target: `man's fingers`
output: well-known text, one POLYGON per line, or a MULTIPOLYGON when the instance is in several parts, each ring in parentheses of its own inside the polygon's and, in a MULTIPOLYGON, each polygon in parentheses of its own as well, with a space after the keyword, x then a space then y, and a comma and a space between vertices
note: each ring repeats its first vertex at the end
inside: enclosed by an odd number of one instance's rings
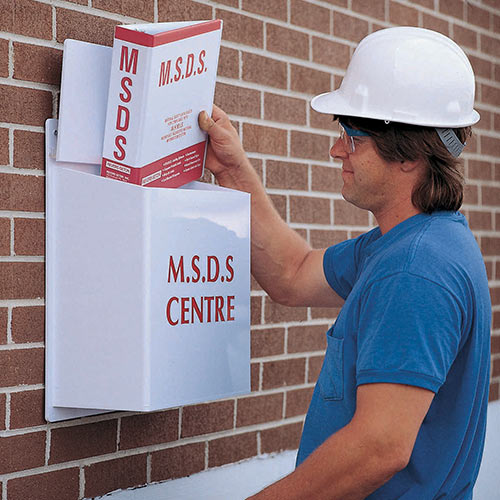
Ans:
POLYGON ((215 121, 210 117, 206 111, 202 111, 199 115, 198 120, 199 125, 202 130, 206 132, 209 132, 210 128, 211 128, 215 125, 215 121))

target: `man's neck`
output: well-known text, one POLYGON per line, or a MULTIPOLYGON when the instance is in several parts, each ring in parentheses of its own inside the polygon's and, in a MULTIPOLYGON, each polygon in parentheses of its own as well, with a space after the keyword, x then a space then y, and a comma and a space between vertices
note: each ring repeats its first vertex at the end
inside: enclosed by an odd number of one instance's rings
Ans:
POLYGON ((374 215, 382 234, 385 234, 400 223, 409 218, 422 212, 411 204, 409 207, 405 202, 394 206, 389 209, 377 213, 373 212, 374 215))

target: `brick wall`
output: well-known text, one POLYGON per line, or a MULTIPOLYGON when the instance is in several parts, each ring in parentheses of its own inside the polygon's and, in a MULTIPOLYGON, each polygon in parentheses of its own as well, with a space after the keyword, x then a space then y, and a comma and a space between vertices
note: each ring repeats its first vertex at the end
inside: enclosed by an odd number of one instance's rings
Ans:
POLYGON ((43 417, 44 331, 44 173, 43 126, 45 118, 56 117, 63 42, 67 37, 110 45, 115 23, 222 18, 224 26, 216 100, 230 115, 239 129, 246 149, 282 216, 317 248, 360 234, 374 222, 371 216, 348 205, 340 196, 340 165, 329 160, 328 150, 333 141, 330 118, 314 113, 307 104, 312 95, 338 86, 355 45, 363 36, 381 27, 410 24, 438 30, 455 39, 467 51, 477 75, 477 107, 483 116, 465 152, 466 197, 463 209, 483 249, 494 307, 491 400, 500 399, 500 11, 499 0, 468 1, 450 0, 204 0, 146 0, 135 2, 112 0, 0 0, 0 500, 31 499, 73 499, 101 495, 113 490, 183 476, 260 454, 295 448, 325 347, 324 333, 338 311, 319 308, 288 309, 272 302, 254 281, 252 288, 252 395, 143 415, 111 414, 48 425, 43 417))

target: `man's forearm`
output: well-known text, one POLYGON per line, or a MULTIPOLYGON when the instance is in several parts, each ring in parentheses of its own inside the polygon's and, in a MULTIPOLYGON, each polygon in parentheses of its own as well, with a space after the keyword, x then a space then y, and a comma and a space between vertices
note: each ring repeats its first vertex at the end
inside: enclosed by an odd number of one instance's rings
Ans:
POLYGON ((274 299, 280 302, 285 302, 293 291, 293 278, 294 272, 300 265, 311 249, 308 243, 287 225, 280 216, 269 198, 257 173, 252 166, 249 160, 245 159, 239 167, 216 176, 218 183, 223 186, 251 193, 251 211, 252 273, 261 286, 274 299))
POLYGON ((253 496, 249 500, 359 500, 363 499, 384 484, 399 470, 405 465, 399 458, 396 450, 392 450, 390 444, 383 445, 367 433, 360 434, 355 427, 348 425, 332 436, 292 473, 288 476, 253 496))

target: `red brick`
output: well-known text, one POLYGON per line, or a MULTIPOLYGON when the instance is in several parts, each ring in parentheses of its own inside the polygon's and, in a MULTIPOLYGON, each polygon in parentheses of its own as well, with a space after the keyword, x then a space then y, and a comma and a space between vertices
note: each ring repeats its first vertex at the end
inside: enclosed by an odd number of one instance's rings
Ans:
POLYGON ((53 500, 57 499, 72 500, 77 500, 79 497, 79 468, 72 468, 47 473, 13 479, 8 481, 8 489, 9 499, 16 500, 53 500))
POLYGON ((30 211, 43 212, 45 204, 44 194, 44 184, 45 178, 41 176, 22 175, 10 174, 0 174, 0 210, 30 211))
POLYGON ((260 363, 251 363, 251 390, 252 392, 257 391, 259 390, 260 384, 260 363))
POLYGON ((187 21, 198 20, 207 20, 212 19, 212 9, 210 6, 189 0, 171 0, 158 2, 158 16, 159 22, 187 21))
POLYGON ((313 248, 328 248, 328 247, 341 242, 347 239, 347 231, 329 230, 310 230, 310 242, 313 248))
POLYGON ((469 224, 472 230, 492 230, 492 213, 483 211, 469 211, 467 219, 468 217, 469 224))
POLYGON ((295 91, 305 93, 310 95, 317 94, 331 90, 330 78, 330 74, 309 68, 292 64, 291 67, 291 89, 295 91))
POLYGON ((440 0, 439 5, 439 10, 443 13, 455 17, 459 19, 464 19, 464 2, 460 1, 458 2, 455 0, 440 0))
POLYGON ((295 57, 306 60, 309 59, 309 35, 295 30, 272 24, 266 24, 266 50, 295 57))
POLYGON ((45 154, 44 150, 45 146, 44 142, 45 138, 43 133, 34 132, 22 130, 14 130, 14 167, 21 168, 38 169, 43 170, 45 162, 45 154))
POLYGON ((316 37, 313 37, 312 42, 312 47, 313 61, 320 64, 343 69, 347 68, 350 58, 350 49, 348 45, 325 39, 316 37))
POLYGON ((11 253, 10 247, 11 237, 11 223, 10 219, 4 218, 0 218, 0 255, 7 256, 11 253))
POLYGON ((189 437, 216 432, 233 428, 234 401, 224 401, 188 406, 183 408, 182 419, 182 426, 181 437, 189 437))
POLYGON ((183 446, 162 450, 151 454, 152 460, 151 481, 159 481, 184 477, 202 471, 205 467, 205 443, 196 443, 183 446))
POLYGON ((308 166, 305 164, 268 160, 266 164, 266 187, 269 188, 303 190, 308 190, 308 166))
POLYGON ((381 20, 385 20, 385 2, 369 0, 352 0, 352 10, 354 11, 373 18, 377 18, 381 20))
POLYGON ((50 5, 30 0, 0 0, 0 11, 2 14, 0 17, 0 31, 20 34, 25 36, 50 40, 52 37, 52 10, 50 5))
POLYGON ((4 430, 6 427, 6 394, 0 394, 0 430, 4 430))
POLYGON ((497 360, 493 360, 491 377, 493 378, 494 377, 500 376, 500 359, 495 359, 497 360))
POLYGON ((500 287, 494 287, 490 286, 490 292, 492 305, 500 305, 500 287))
POLYGON ((470 204, 474 205, 478 204, 478 197, 479 195, 478 186, 466 184, 464 187, 464 204, 470 204))
POLYGON ((468 163, 468 179, 492 180, 493 178, 492 169, 493 165, 489 162, 469 159, 467 163, 468 163))
MULTIPOLYGON (((484 256, 500 256, 500 237, 495 237, 481 236, 481 249, 484 256)), ((476 228, 471 228, 474 229, 476 228)))
POLYGON ((0 344, 6 344, 7 342, 7 338, 8 316, 8 309, 5 307, 1 307, 0 310, 0 344))
POLYGON ((369 29, 368 22, 358 18, 338 12, 333 12, 333 34, 338 37, 353 41, 358 42, 363 38, 368 35, 369 29))
POLYGON ((494 401, 500 399, 500 383, 491 381, 490 384, 489 401, 494 401))
POLYGON ((360 209, 349 203, 343 200, 334 200, 334 223, 337 225, 353 225, 357 226, 359 225, 364 226, 368 225, 369 219, 367 211, 360 209))
POLYGON ((321 224, 331 224, 330 213, 330 200, 325 198, 318 198, 298 196, 290 196, 290 219, 292 222, 321 224))
POLYGON ((179 411, 177 409, 149 414, 140 414, 122 418, 120 429, 120 436, 119 449, 125 449, 137 448, 156 444, 162 444, 177 440, 179 436, 179 411))
POLYGON ((44 264, 41 262, 0 262, 0 299, 23 299, 44 298, 44 264))
MULTIPOLYGON (((500 336, 496 335, 492 335, 491 338, 491 353, 494 354, 500 353, 500 336)), ((498 318, 500 319, 500 312, 496 313, 498 318)), ((493 321, 493 328, 495 328, 495 321, 493 321)))
POLYGON ((315 134, 293 130, 291 131, 291 155, 298 158, 303 158, 324 161, 328 161, 329 157, 330 143, 330 139, 327 135, 315 134))
MULTIPOLYGON (((492 321, 493 329, 497 330, 500 329, 500 311, 497 311, 493 313, 493 319, 492 321)), ((500 336, 494 336, 493 338, 492 336, 492 341, 494 340, 495 349, 495 353, 500 352, 500 336)), ((492 350, 493 352, 493 348, 492 346, 492 350)))
POLYGON ((287 66, 285 62, 254 54, 244 52, 242 55, 242 60, 243 80, 273 87, 285 89, 287 86, 287 66))
POLYGON ((311 4, 302 0, 291 0, 291 20, 292 24, 328 34, 330 34, 330 10, 323 7, 311 4))
POLYGON ((469 47, 475 49, 477 49, 478 36, 476 31, 454 24, 454 40, 462 47, 469 47))
POLYGON ((289 307, 281 305, 271 300, 270 298, 266 297, 265 302, 265 323, 267 324, 284 322, 303 321, 307 319, 307 308, 303 307, 289 307))
POLYGON ((500 52, 500 39, 488 36, 489 35, 480 34, 480 38, 481 48, 482 52, 497 57, 500 52))
POLYGON ((286 394, 286 418, 288 418, 299 415, 302 415, 306 413, 310 403, 312 397, 313 389, 311 388, 306 388, 304 389, 300 389, 288 391, 286 394))
POLYGON ((9 152, 10 148, 9 143, 9 130, 6 128, 0 128, 0 165, 8 165, 10 161, 9 158, 9 152))
POLYGON ((14 44, 14 78, 16 79, 43 83, 59 85, 61 80, 62 58, 62 51, 58 49, 16 42, 14 44))
POLYGON ((265 93, 264 98, 264 119, 271 121, 282 122, 290 124, 305 125, 306 123, 306 110, 308 103, 302 99, 285 96, 276 95, 276 94, 265 93))
POLYGON ((117 24, 122 24, 118 21, 109 19, 67 9, 56 8, 56 23, 57 41, 62 43, 65 39, 69 38, 109 46, 113 44, 114 28, 117 24))
POLYGON ((343 186, 343 182, 341 174, 341 169, 333 166, 323 166, 313 165, 311 170, 312 176, 312 190, 325 192, 340 193, 343 186))
POLYGON ((307 352, 314 351, 325 350, 326 346, 326 339, 325 334, 328 328, 328 325, 305 325, 297 327, 290 327, 288 331, 288 343, 287 352, 290 353, 307 352))
POLYGON ((10 427, 13 429, 31 427, 45 425, 44 410, 44 390, 30 390, 32 391, 16 392, 11 394, 11 406, 10 427))
POLYGON ((236 80, 239 76, 239 55, 237 50, 231 48, 225 47, 221 47, 220 50, 218 65, 218 75, 230 78, 235 78, 236 80))
POLYGON ((284 425, 280 427, 268 429, 261 431, 261 453, 271 453, 286 450, 293 450, 298 448, 299 443, 302 430, 302 423, 293 423, 295 424, 284 425))
POLYGON ((287 219, 287 197, 283 195, 269 195, 269 197, 273 205, 282 219, 286 221, 287 219))
POLYGON ((287 152, 287 130, 245 123, 243 126, 243 145, 246 151, 250 151, 268 154, 286 156, 287 152))
POLYGON ((283 393, 274 394, 259 396, 253 396, 239 399, 237 402, 237 427, 247 426, 281 419, 283 411, 283 393))
POLYGON ((260 92, 256 90, 221 83, 217 83, 214 102, 217 105, 224 109, 226 113, 236 115, 260 118, 260 92))
POLYGON ((389 19, 391 23, 402 26, 406 25, 413 26, 418 26, 418 12, 416 9, 391 1, 389 8, 389 19))
POLYGON ((262 389, 264 390, 287 386, 299 385, 305 383, 305 358, 295 358, 291 359, 286 359, 282 360, 265 362, 263 368, 263 372, 262 389))
POLYGON ((251 331, 251 357, 256 358, 284 354, 284 342, 285 330, 282 328, 270 328, 272 329, 258 330, 251 331))
POLYGON ((489 137, 483 135, 480 140, 481 148, 481 154, 486 155, 500 157, 500 139, 493 137, 489 137))
POLYGON ((267 0, 243 0, 242 5, 242 9, 250 12, 262 15, 268 17, 279 19, 283 21, 287 21, 287 0, 274 0, 271 2, 267 0))
POLYGON ((314 356, 309 358, 308 363, 308 371, 307 382, 312 383, 316 382, 322 367, 324 356, 314 356))
POLYGON ((45 311, 44 306, 27 306, 25 307, 14 307, 12 313, 12 324, 11 326, 12 338, 15 343, 44 342, 45 318, 44 313, 45 311))
POLYGON ((252 296, 251 299, 251 323, 252 325, 259 324, 263 321, 261 321, 262 301, 262 297, 260 296, 252 296))
POLYGON ((29 469, 43 466, 45 459, 45 446, 46 432, 36 432, 27 434, 8 437, 0 437, 0 475, 29 469))
POLYGON ((117 425, 117 420, 109 420, 100 422, 53 429, 51 432, 51 443, 49 464, 59 463, 111 453, 116 451, 117 425))
POLYGON ((127 0, 93 0, 92 5, 95 8, 104 10, 108 12, 115 12, 124 15, 151 22, 154 22, 154 3, 142 0, 143 1, 127 0))
POLYGON ((432 30, 437 31, 449 37, 449 22, 440 18, 424 13, 423 16, 423 27, 427 29, 431 29, 432 30))
POLYGON ((44 371, 44 350, 41 348, 32 348, 30 349, 20 349, 4 350, 0 351, 0 365, 2 369, 0 372, 0 387, 11 387, 21 385, 31 385, 43 383, 44 371))
POLYGON ((0 39, 0 77, 9 77, 9 41, 4 39, 0 39))
POLYGON ((24 219, 16 218, 14 225, 14 251, 16 255, 29 255, 34 256, 36 255, 43 256, 45 251, 45 219, 32 219, 34 218, 24 219))
POLYGON ((208 467, 215 467, 240 461, 247 458, 257 455, 257 432, 240 434, 213 440, 209 442, 208 463, 208 467))
POLYGON ((5 122, 29 125, 42 126, 47 118, 52 117, 52 95, 49 91, 2 85, 0 85, 0 121, 5 122))
POLYGON ((92 497, 99 496, 118 489, 124 489, 145 484, 147 481, 147 454, 141 454, 98 463, 84 467, 85 481, 85 497, 92 497))
POLYGON ((479 6, 471 4, 467 2, 466 4, 467 18, 467 22, 475 25, 479 26, 488 30, 490 29, 490 13, 488 10, 480 8, 479 6))
POLYGON ((224 26, 222 33, 222 39, 230 41, 240 43, 250 46, 261 48, 264 46, 264 23, 257 19, 251 17, 220 9, 216 9, 216 18, 222 19, 224 26))
POLYGON ((500 90, 499 88, 483 84, 481 86, 481 102, 490 104, 494 105, 498 105, 500 102, 500 90))

